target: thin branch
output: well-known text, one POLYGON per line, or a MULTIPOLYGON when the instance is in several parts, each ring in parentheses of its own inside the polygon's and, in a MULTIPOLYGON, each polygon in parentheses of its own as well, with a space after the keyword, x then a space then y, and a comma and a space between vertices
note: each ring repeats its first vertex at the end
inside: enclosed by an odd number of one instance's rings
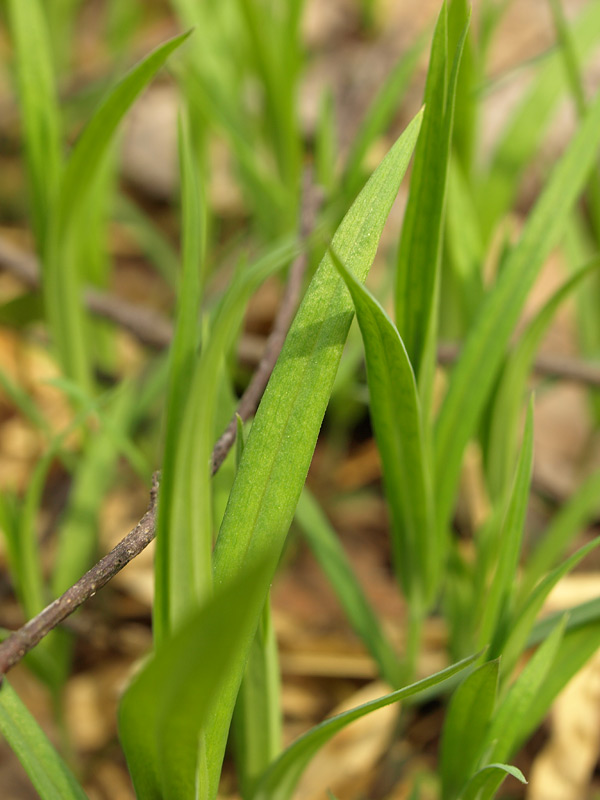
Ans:
POLYGON ((0 677, 13 667, 54 628, 69 616, 88 599, 93 596, 148 545, 155 538, 156 510, 159 474, 154 473, 149 507, 138 523, 112 551, 104 557, 70 588, 41 612, 16 631, 0 645, 0 677))
MULTIPOLYGON (((135 337, 144 345, 159 350, 168 347, 174 331, 170 321, 160 313, 132 303, 110 293, 88 287, 84 295, 86 306, 91 313, 115 323, 135 337)), ((255 402, 255 394, 261 395, 271 372, 263 372, 262 364, 269 362, 268 348, 278 355, 291 318, 285 295, 272 333, 265 342, 261 337, 246 334, 240 341, 238 353, 241 362, 248 365, 259 365, 250 387, 248 403, 251 408, 255 402)), ((600 365, 581 359, 541 354, 534 360, 533 371, 542 376, 579 383, 595 388, 600 388, 600 365)), ((0 269, 10 273, 31 289, 40 289, 39 266, 34 256, 0 237, 0 269)), ((460 352, 459 344, 443 343, 438 347, 438 362, 443 365, 454 363, 460 352)), ((306 205, 300 227, 302 240, 306 238, 312 229, 307 224, 315 215, 306 205)), ((303 253, 294 265, 301 279, 306 257, 303 253)), ((227 438, 234 434, 235 425, 233 419, 223 436, 227 438)), ((290 275, 290 284, 297 280, 293 270, 290 275)), ((311 194, 313 205, 317 196, 314 189, 311 194)), ((297 290, 288 285, 292 298, 297 290)), ((294 303, 290 303, 293 314, 294 303)))
MULTIPOLYGON (((112 294, 88 287, 84 294, 84 302, 89 311, 96 315, 114 322, 137 338, 140 342, 154 349, 165 349, 169 344, 173 334, 172 323, 161 314, 150 309, 133 304, 112 294)), ((4 238, 0 238, 0 269, 10 273, 31 289, 38 290, 41 285, 39 265, 35 257, 12 244, 4 238)))
MULTIPOLYGON (((600 388, 600 364, 576 358, 544 354, 539 354, 533 364, 533 371, 539 375, 555 379, 580 383, 593 388, 600 388)), ((460 346, 456 344, 443 343, 439 345, 437 357, 440 364, 447 365, 454 363, 460 355, 460 346)))
MULTIPOLYGON (((36 616, 0 644, 0 678, 56 627, 108 582, 127 564, 143 551, 156 536, 156 505, 160 474, 154 473, 149 508, 139 522, 110 553, 105 556, 96 564, 77 582, 36 616)), ((252 416, 256 409, 285 339, 300 297, 302 282, 307 263, 307 256, 304 250, 295 260, 291 268, 289 281, 267 345, 254 377, 240 400, 237 413, 245 420, 252 416)), ((320 195, 307 177, 304 187, 303 206, 300 227, 303 235, 313 227, 320 202, 320 195)), ((230 432, 231 424, 216 443, 212 457, 212 475, 218 470, 235 440, 235 426, 233 436, 230 432)))

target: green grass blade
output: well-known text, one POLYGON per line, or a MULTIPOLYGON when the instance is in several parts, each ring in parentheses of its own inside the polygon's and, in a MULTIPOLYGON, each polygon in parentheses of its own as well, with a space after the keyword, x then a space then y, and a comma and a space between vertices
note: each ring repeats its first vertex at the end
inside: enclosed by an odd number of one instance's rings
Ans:
POLYGON ((135 677, 122 698, 119 710, 119 733, 137 795, 145 800, 178 800, 195 797, 208 798, 208 794, 197 794, 197 771, 201 762, 201 731, 212 705, 219 702, 221 688, 227 674, 227 666, 236 655, 240 641, 251 637, 264 602, 265 564, 243 570, 229 586, 220 588, 200 610, 196 610, 172 638, 167 639, 135 677))
POLYGON ((520 596, 526 595, 546 572, 553 567, 566 550, 573 538, 581 529, 586 522, 591 520, 600 507, 600 470, 587 478, 554 517, 543 536, 527 560, 525 565, 520 587, 520 596))
MULTIPOLYGON (((214 553, 214 578, 216 586, 236 574, 244 563, 259 558, 266 551, 270 553, 272 571, 285 540, 308 469, 352 317, 352 304, 328 254, 318 268, 293 323, 256 415, 239 467, 214 553)), ((333 239, 333 246, 357 277, 364 280, 375 255, 382 229, 411 156, 418 135, 421 118, 419 114, 392 148, 345 216, 333 239)), ((215 792, 233 706, 250 642, 248 641, 231 667, 221 702, 212 719, 207 736, 207 756, 212 769, 209 778, 211 792, 215 792)))
POLYGON ((33 226, 39 253, 44 251, 48 230, 49 219, 53 211, 58 192, 62 161, 59 106, 56 92, 46 10, 40 0, 10 0, 7 5, 11 36, 14 44, 17 67, 18 86, 32 205, 33 226))
POLYGON ((523 602, 514 617, 510 633, 503 648, 503 656, 502 669, 506 674, 510 674, 527 642, 537 616, 541 609, 546 598, 559 580, 571 571, 583 558, 600 544, 600 536, 580 548, 560 565, 543 578, 523 602))
POLYGON ((482 754, 482 742, 493 713, 497 695, 499 662, 495 660, 487 662, 469 674, 452 695, 444 724, 441 745, 440 770, 442 783, 442 800, 452 800, 463 795, 461 791, 478 765, 482 754))
POLYGON ((310 548, 326 576, 347 616, 348 620, 375 660, 382 678, 392 686, 399 685, 401 673, 398 657, 382 629, 378 618, 362 589, 340 542, 335 532, 315 499, 305 487, 297 504, 295 518, 310 548))
POLYGON ((515 749, 517 742, 521 741, 523 730, 528 728, 531 709, 538 693, 542 688, 547 677, 552 671, 553 663, 563 636, 566 619, 564 617, 554 629, 546 641, 541 644, 498 706, 484 741, 484 748, 490 748, 489 761, 505 761, 515 749))
POLYGON ((535 646, 545 640, 558 621, 567 613, 568 617, 566 628, 566 634, 587 624, 600 622, 600 599, 597 598, 592 600, 578 605, 574 607, 556 612, 545 617, 536 623, 531 632, 527 641, 527 647, 535 646))
POLYGON ((461 800, 491 800, 507 776, 510 775, 518 780, 523 784, 528 783, 522 772, 516 767, 509 765, 496 763, 488 765, 476 773, 471 779, 467 785, 464 792, 461 796, 461 800))
POLYGON ((460 358, 452 373, 449 386, 436 425, 436 485, 439 521, 445 528, 451 512, 464 448, 475 430, 510 337, 529 291, 542 265, 554 246, 558 243, 565 227, 569 211, 582 188, 600 143, 600 94, 555 169, 527 222, 519 241, 511 252, 494 288, 487 296, 473 325, 460 358))
POLYGON ((493 643, 490 658, 498 655, 498 643, 504 638, 507 625, 511 615, 514 601, 515 583, 524 531, 525 517, 528 503, 533 461, 533 398, 530 402, 519 460, 503 523, 500 530, 500 545, 496 561, 496 569, 486 599, 479 637, 480 646, 493 643))
POLYGON ((599 261, 595 261, 580 270, 558 288, 530 322, 514 350, 510 355, 503 370, 498 387, 493 398, 489 438, 487 446, 489 484, 492 497, 500 497, 508 484, 510 472, 516 450, 516 440, 522 399, 525 395, 527 380, 539 345, 558 308, 579 285, 583 279, 598 271, 599 261))
POLYGON ((38 793, 41 800, 87 800, 87 796, 68 768, 17 694, 4 677, 0 691, 0 731, 21 762, 38 793))
POLYGON ((76 259, 77 222, 81 220, 79 211, 85 208, 119 123, 136 98, 163 65, 170 54, 182 44, 189 34, 183 34, 161 45, 128 73, 111 92, 84 129, 73 150, 63 173, 58 200, 44 261, 43 283, 49 324, 66 374, 88 390, 91 386, 90 361, 87 353, 83 311, 81 300, 81 271, 76 259))
POLYGON ((180 167, 182 223, 182 265, 175 330, 171 346, 161 484, 157 521, 157 552, 155 560, 155 599, 153 607, 153 633, 157 644, 196 607, 202 598, 210 593, 212 536, 208 542, 199 536, 198 525, 191 519, 176 525, 172 515, 184 485, 189 482, 195 487, 198 477, 197 471, 177 459, 182 433, 181 427, 188 402, 199 343, 199 317, 202 294, 201 275, 204 252, 205 219, 201 206, 197 167, 190 143, 187 121, 180 118, 178 126, 178 143, 180 167))
POLYGON ((280 676, 277 643, 271 614, 270 601, 268 597, 259 625, 251 647, 245 672, 237 698, 232 724, 235 749, 236 771, 243 798, 251 796, 257 780, 282 750, 281 680, 280 676))
POLYGON ((321 95, 315 137, 314 159, 315 163, 315 176, 317 185, 323 187, 329 194, 336 182, 337 156, 339 149, 336 124, 334 101, 332 91, 325 89, 321 95))
POLYGON ((265 279, 290 263, 300 250, 296 241, 289 238, 272 246, 264 255, 238 275, 226 292, 216 312, 201 353, 188 367, 191 371, 182 413, 175 413, 173 419, 173 452, 163 454, 169 462, 173 461, 171 479, 161 500, 164 516, 163 541, 156 569, 158 598, 157 633, 159 639, 197 606, 211 590, 213 576, 211 571, 213 534, 211 454, 216 436, 215 427, 219 392, 207 392, 206 386, 217 387, 221 381, 225 355, 229 353, 236 339, 249 298, 265 279))
POLYGON ((475 655, 463 660, 423 680, 326 720, 309 731, 290 745, 270 767, 260 781, 255 792, 251 796, 251 800, 290 800, 299 779, 308 764, 322 746, 347 725, 369 713, 406 698, 418 696, 422 692, 441 684, 470 666, 479 656, 475 655))
POLYGON ((441 543, 437 541, 430 466, 416 381, 409 358, 397 330, 381 306, 347 270, 332 250, 332 257, 352 297, 364 343, 372 422, 379 451, 381 455, 386 492, 392 516, 392 546, 396 570, 411 606, 421 608, 428 606, 434 598, 440 566, 443 557, 441 543))
MULTIPOLYGON (((456 54, 449 55, 447 50, 448 12, 445 2, 438 18, 431 49, 430 63, 424 97, 425 109, 422 132, 415 150, 415 159, 399 248, 395 299, 396 307, 396 322, 420 385, 425 349, 437 311, 434 300, 437 291, 443 214, 453 121, 454 101, 457 77, 468 24, 468 16, 462 21, 463 35, 459 42, 456 54), (455 59, 451 72, 449 58, 455 59)), ((461 12, 459 4, 454 3, 450 12, 454 15, 461 12)), ((435 356, 433 351, 428 354, 430 358, 435 356)))
POLYGON ((472 192, 472 188, 457 157, 453 155, 449 162, 448 195, 445 217, 445 241, 447 257, 443 263, 442 278, 442 296, 446 298, 451 291, 451 302, 447 301, 441 304, 440 313, 440 335, 442 339, 455 340, 463 337, 472 320, 476 315, 483 296, 482 266, 484 262, 485 252, 480 228, 479 215, 472 192))
POLYGON ((600 646, 600 624, 597 620, 581 626, 567 633, 561 643, 552 665, 528 710, 527 718, 522 725, 515 744, 515 749, 520 748, 526 740, 537 728, 547 714, 555 698, 568 682, 584 665, 597 650, 600 646))

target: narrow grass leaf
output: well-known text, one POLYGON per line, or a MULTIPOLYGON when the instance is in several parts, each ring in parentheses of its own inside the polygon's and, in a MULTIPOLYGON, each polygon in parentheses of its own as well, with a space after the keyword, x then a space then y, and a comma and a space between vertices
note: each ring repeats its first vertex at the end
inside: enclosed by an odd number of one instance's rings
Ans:
POLYGON ((556 563, 565 552, 573 539, 587 522, 591 521, 600 508, 600 469, 585 479, 569 499, 556 514, 525 563, 518 594, 524 598, 535 585, 556 563))
POLYGON ((208 542, 199 535, 198 520, 189 519, 186 524, 174 524, 173 514, 184 484, 189 483, 195 486, 199 478, 197 471, 177 458, 180 448, 181 427, 189 397, 199 342, 199 317, 202 294, 201 278, 206 220, 200 201, 200 188, 198 184, 198 170, 190 143, 187 119, 180 117, 178 124, 178 151, 180 160, 182 264, 175 329, 171 346, 161 484, 157 521, 157 552, 155 560, 155 599, 153 607, 153 634, 157 644, 198 605, 202 597, 209 594, 212 581, 211 570, 212 537, 208 542))
POLYGON ((509 689, 497 708, 484 741, 484 747, 490 747, 490 761, 505 761, 515 749, 517 742, 522 741, 522 732, 529 727, 530 714, 538 693, 543 686, 546 679, 553 669, 553 663, 563 636, 566 620, 565 616, 554 629, 546 641, 542 643, 509 689))
POLYGON ((9 0, 7 5, 11 36, 14 44, 17 67, 18 85, 26 152, 29 182, 31 191, 33 226, 36 237, 38 252, 42 253, 45 247, 49 221, 57 197, 62 161, 59 107, 54 79, 54 73, 45 4, 37 0, 9 0))
POLYGON ((527 717, 523 722, 518 733, 514 749, 520 748, 526 740, 538 727, 549 711, 554 700, 567 683, 586 663, 596 652, 600 646, 600 622, 596 620, 567 633, 564 638, 553 661, 551 670, 547 674, 529 708, 527 717))
POLYGON ((41 800, 87 800, 87 796, 62 759, 58 754, 34 718, 4 677, 0 691, 0 731, 23 765, 41 800))
POLYGON ((436 453, 435 483, 438 500, 439 523, 445 527, 451 512, 463 452, 469 438, 474 432, 497 373, 508 342, 530 289, 542 265, 554 246, 558 243, 565 227, 569 211, 582 188, 600 143, 600 94, 552 174, 548 183, 529 217, 519 241, 510 254, 494 287, 488 294, 472 327, 460 358, 451 375, 449 387, 438 418, 435 431, 436 453))
POLYGON ((472 320, 476 315, 483 296, 482 266, 485 254, 479 219, 479 214, 472 192, 472 187, 465 174, 462 165, 455 155, 449 161, 448 198, 445 216, 445 238, 447 257, 444 261, 442 275, 442 294, 446 299, 448 291, 452 292, 452 304, 445 302, 441 304, 440 313, 441 336, 448 339, 462 338, 472 320), (454 310, 454 318, 447 319, 454 310))
POLYGON ((514 615, 510 633, 503 648, 503 658, 502 665, 503 673, 510 674, 527 642, 537 616, 541 609, 546 598, 559 580, 571 571, 586 555, 594 550, 600 543, 600 537, 597 538, 580 548, 571 556, 544 577, 524 600, 514 615))
POLYGON ((434 686, 438 686, 467 668, 476 661, 479 656, 475 655, 465 659, 425 679, 326 720, 306 733, 289 746, 271 766, 260 780, 256 790, 251 796, 251 800, 290 800, 302 773, 321 747, 337 733, 353 721, 381 708, 409 697, 414 697, 434 686))
POLYGON ((437 542, 430 461, 426 445, 417 385, 409 358, 397 330, 381 306, 343 265, 333 250, 331 255, 352 297, 364 343, 370 399, 370 411, 379 451, 381 455, 386 492, 392 516, 392 544, 396 571, 409 601, 420 607, 429 605, 434 597, 442 557, 441 544, 437 542))
MULTIPOLYGON (((236 573, 246 561, 252 561, 266 551, 271 554, 271 567, 273 571, 287 534, 312 456, 352 317, 352 304, 328 253, 317 270, 293 323, 256 415, 239 467, 214 553, 214 578, 216 586, 236 573)), ((392 148, 343 219, 333 239, 333 247, 357 277, 363 281, 374 258, 383 227, 410 159, 418 135, 421 118, 419 114, 392 148)), ((208 761, 211 765, 210 785, 215 792, 233 706, 251 640, 241 644, 237 660, 232 662, 222 700, 213 716, 207 736, 208 761)))
POLYGON ((295 518, 313 554, 322 568, 342 607, 350 623, 375 660, 382 678, 392 686, 398 686, 401 673, 399 659, 392 646, 382 629, 376 613, 365 595, 346 554, 335 532, 314 497, 304 488, 298 502, 295 518))
POLYGON ((81 302, 81 271, 75 257, 76 222, 79 218, 79 210, 85 208, 119 123, 136 98, 163 65, 170 54, 182 44, 189 34, 183 34, 160 46, 130 71, 111 92, 84 129, 73 150, 64 170, 44 261, 43 285, 49 324, 66 374, 89 390, 91 386, 90 362, 86 349, 83 309, 81 302))
POLYGON ((527 379, 539 345, 558 308, 580 284, 583 279, 598 271, 600 261, 595 261, 576 272, 573 276, 560 286, 536 314, 525 330, 513 352, 509 355, 493 399, 488 446, 488 471, 490 490, 493 497, 500 497, 508 484, 510 472, 516 450, 516 440, 522 400, 525 394, 527 379))
MULTIPOLYGON (((469 20, 466 10, 457 3, 452 4, 451 15, 466 13, 461 25, 463 32, 455 55, 447 52, 448 18, 447 6, 444 2, 438 19, 431 48, 430 63, 424 97, 425 107, 422 132, 416 147, 409 197, 404 219, 398 257, 395 300, 397 325, 420 385, 425 349, 437 311, 434 301, 437 290, 443 215, 452 130, 456 82, 469 20)), ((427 357, 435 357, 433 350, 427 357)))
POLYGON ((186 396, 181 398, 184 406, 173 415, 173 438, 170 443, 174 452, 164 454, 169 463, 173 460, 168 494, 162 500, 164 518, 163 549, 160 545, 156 568, 159 608, 157 634, 159 638, 193 611, 200 601, 210 593, 212 585, 213 512, 212 507, 211 454, 215 438, 215 425, 219 391, 207 391, 207 387, 218 387, 222 379, 224 360, 236 339, 249 298, 266 278, 285 267, 299 253, 299 246, 293 238, 271 245, 265 254, 238 274, 226 291, 210 325, 200 356, 187 363, 188 377, 186 396))
POLYGON ((514 601, 515 583, 524 531, 525 517, 528 503, 533 461, 533 398, 529 405, 521 451, 513 484, 500 533, 500 546, 496 561, 496 568, 486 600, 479 637, 480 646, 493 643, 490 658, 499 655, 498 648, 506 633, 506 627, 511 616, 514 601))
POLYGON ((237 698, 232 724, 232 728, 235 751, 236 771, 243 797, 250 797, 257 780, 282 750, 282 728, 281 683, 277 643, 270 607, 270 597, 265 604, 259 625, 251 647, 243 678, 237 698))
POLYGON ((516 767, 505 764, 494 763, 488 765, 473 775, 460 799, 461 800, 491 800, 505 779, 509 775, 515 778, 523 784, 528 784, 521 770, 516 767))
POLYGON ((454 800, 462 795, 462 790, 477 767, 482 754, 482 742, 493 713, 497 697, 499 662, 496 660, 485 663, 469 674, 453 694, 446 715, 442 736, 440 766, 443 800, 454 800))
POLYGON ((541 642, 546 639, 561 617, 568 613, 568 618, 566 626, 566 634, 578 628, 591 623, 600 622, 600 597, 568 609, 564 609, 544 617, 535 624, 531 632, 527 641, 527 647, 532 647, 537 645, 541 642))
POLYGON ((195 797, 208 798, 208 794, 197 794, 197 772, 201 758, 201 732, 211 707, 219 701, 221 688, 227 674, 227 666, 236 655, 240 641, 251 636, 264 603, 265 563, 243 571, 228 586, 220 588, 200 610, 196 610, 174 636, 165 641, 135 677, 122 698, 119 710, 119 734, 137 795, 145 800, 178 800, 195 797))

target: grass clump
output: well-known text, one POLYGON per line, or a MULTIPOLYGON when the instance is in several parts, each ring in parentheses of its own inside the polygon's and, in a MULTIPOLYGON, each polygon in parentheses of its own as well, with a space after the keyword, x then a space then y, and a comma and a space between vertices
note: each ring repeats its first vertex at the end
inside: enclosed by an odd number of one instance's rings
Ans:
MULTIPOLYGON (((215 800, 219 791, 226 745, 232 738, 240 793, 244 800, 288 800, 312 758, 335 733, 362 716, 402 700, 403 721, 432 696, 447 704, 435 784, 440 800, 493 798, 507 776, 526 782, 512 758, 545 716, 557 694, 600 644, 598 601, 538 621, 549 591, 600 543, 596 538, 573 552, 574 535, 597 506, 598 473, 589 476, 529 551, 524 545, 533 466, 535 405, 526 385, 541 339, 566 298, 579 293, 582 352, 599 355, 598 318, 582 291, 596 292, 598 235, 596 207, 600 134, 600 97, 588 99, 582 89, 585 59, 600 36, 598 5, 591 2, 571 25, 565 21, 559 0, 551 0, 559 45, 538 62, 530 88, 486 160, 479 155, 481 94, 488 81, 488 51, 507 4, 483 3, 477 30, 464 0, 444 1, 431 37, 423 104, 369 177, 365 159, 399 109, 427 40, 421 39, 404 54, 373 101, 343 164, 337 164, 338 138, 332 94, 324 91, 313 142, 304 135, 298 113, 298 91, 308 63, 302 40, 303 3, 246 0, 215 6, 172 0, 171 16, 187 31, 163 43, 111 86, 79 132, 68 155, 63 131, 70 128, 57 88, 77 19, 77 3, 51 17, 40 0, 10 0, 7 9, 29 191, 29 217, 40 269, 42 302, 30 319, 42 324, 71 421, 59 432, 9 375, 1 375, 6 394, 44 438, 44 452, 24 494, 3 493, 0 512, 13 584, 24 613, 35 621, 0 647, 0 662, 8 668, 32 647, 39 612, 92 568, 85 580, 89 597, 123 565, 113 556, 98 565, 98 517, 120 460, 145 481, 161 466, 159 497, 139 526, 145 544, 156 536, 151 653, 128 683, 118 711, 119 738, 139 800, 215 800), (284 748, 279 668, 269 593, 291 528, 298 526, 390 691, 387 695, 324 721, 284 748), (348 414, 332 421, 348 437, 351 414, 365 412, 358 365, 365 361, 368 411, 380 458, 390 525, 391 564, 406 608, 405 648, 399 653, 367 597, 324 511, 305 483, 323 421, 350 398, 348 414), (177 296, 168 354, 149 355, 136 376, 115 367, 116 330, 99 326, 83 302, 85 285, 110 286, 111 260, 102 257, 86 272, 86 254, 106 251, 110 216, 125 221, 177 296), (180 256, 148 214, 118 187, 115 142, 119 125, 135 100, 166 64, 177 82, 180 106, 178 121, 180 256), (285 281, 302 299, 289 330, 277 331, 235 416, 240 376, 234 357, 249 301, 267 279, 285 281), (579 123, 514 240, 504 234, 505 220, 561 93, 575 97, 579 123), (230 238, 210 199, 211 153, 216 139, 226 144, 245 206, 245 230, 230 238), (60 520, 54 559, 41 558, 37 525, 49 472, 55 463, 69 476, 70 493, 60 520), (467 448, 479 453, 488 511, 470 532, 455 530, 458 488, 467 448), (408 182, 408 199, 390 277, 377 297, 364 285, 402 182, 408 182), (524 306, 550 253, 562 246, 573 271, 517 337, 524 306), (444 618, 448 666, 431 676, 419 675, 424 629, 432 615, 444 618), (310 160, 323 187, 322 205, 309 231, 304 230, 303 174, 310 160), (443 393, 437 392, 439 345, 450 336, 461 338, 443 393), (273 368, 259 406, 250 399, 273 368), (503 243, 491 279, 488 268, 500 239, 503 243), (517 675, 516 666, 534 646, 532 657, 517 675)), ((81 785, 6 680, 0 692, 0 727, 42 798, 86 797, 81 785)), ((60 719, 60 697, 73 665, 73 639, 51 624, 25 662, 51 692, 60 719)), ((377 35, 377 4, 362 2, 359 15, 370 36, 377 35)), ((141 551, 133 538, 124 540, 125 562, 141 551)))

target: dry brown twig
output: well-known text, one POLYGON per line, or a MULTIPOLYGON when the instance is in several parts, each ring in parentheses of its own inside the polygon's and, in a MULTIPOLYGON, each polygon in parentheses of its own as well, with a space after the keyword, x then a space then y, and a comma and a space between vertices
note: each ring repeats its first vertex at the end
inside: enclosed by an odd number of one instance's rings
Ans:
MULTIPOLYGON (((144 550, 155 537, 157 497, 160 477, 158 471, 154 474, 149 507, 137 525, 105 556, 87 572, 70 588, 35 617, 9 636, 0 646, 0 679, 49 633, 106 584, 125 566, 144 550)), ((308 260, 308 254, 305 248, 294 261, 282 300, 262 357, 255 374, 239 402, 237 412, 246 421, 256 410, 268 381, 292 321, 299 299, 308 260)), ((319 189, 312 184, 311 175, 306 173, 300 227, 303 239, 313 229, 321 200, 319 189)), ((215 445, 212 456, 212 475, 219 469, 235 440, 236 420, 235 415, 215 445)))
MULTIPOLYGON (((145 345, 158 350, 168 347, 173 334, 172 323, 160 313, 127 301, 108 292, 88 288, 85 292, 85 303, 91 313, 115 323, 122 329, 127 331, 145 345)), ((542 376, 579 383, 600 389, 600 365, 585 360, 546 354, 537 356, 533 366, 533 371, 542 376)), ((10 273, 31 289, 40 289, 39 268, 35 257, 15 246, 4 238, 0 237, 0 269, 10 273)), ((238 356, 243 364, 258 365, 255 385, 260 386, 259 376, 266 349, 275 347, 275 340, 270 336, 266 342, 260 337, 245 336, 241 341, 238 356)), ((461 348, 458 344, 442 343, 438 349, 438 362, 442 365, 452 364, 458 357, 461 348)), ((303 239, 309 234, 310 230, 302 228, 303 239)), ((296 280, 290 274, 290 281, 296 280)), ((288 302, 285 296, 282 303, 288 302)))

